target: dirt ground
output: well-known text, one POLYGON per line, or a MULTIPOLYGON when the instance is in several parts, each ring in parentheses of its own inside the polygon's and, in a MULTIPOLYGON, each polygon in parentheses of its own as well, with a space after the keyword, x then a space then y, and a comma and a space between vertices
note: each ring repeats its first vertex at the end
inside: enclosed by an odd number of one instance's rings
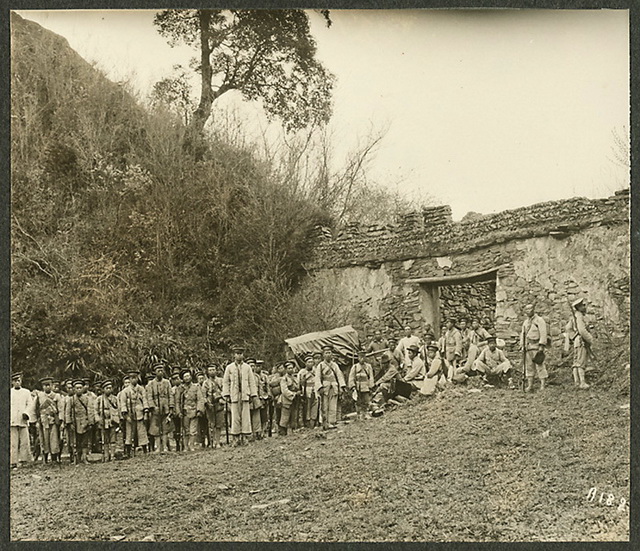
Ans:
POLYGON ((436 396, 409 403, 379 418, 345 424, 335 431, 301 430, 287 437, 274 437, 242 447, 135 457, 129 460, 75 467, 34 465, 11 472, 11 536, 13 540, 232 541, 620 541, 629 539, 629 507, 618 508, 621 498, 629 499, 629 397, 600 390, 577 391, 565 386, 551 386, 543 393, 527 395, 518 390, 451 388, 436 396), (613 504, 606 505, 607 495, 614 495, 613 504))

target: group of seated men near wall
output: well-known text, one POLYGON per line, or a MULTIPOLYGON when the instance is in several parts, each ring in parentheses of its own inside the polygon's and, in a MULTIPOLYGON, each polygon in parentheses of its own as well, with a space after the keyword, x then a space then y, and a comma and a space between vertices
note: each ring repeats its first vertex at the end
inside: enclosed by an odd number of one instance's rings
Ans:
MULTIPOLYGON (((116 444, 128 458, 141 448, 142 453, 193 450, 197 447, 217 448, 224 443, 240 444, 276 434, 282 435, 301 427, 335 429, 343 404, 353 399, 358 419, 380 414, 386 402, 405 392, 405 399, 413 392, 429 395, 451 383, 461 383, 474 376, 487 383, 503 383, 512 387, 512 365, 499 345, 505 345, 474 319, 469 327, 450 318, 440 339, 436 340, 427 326, 421 339, 408 325, 402 338, 385 338, 378 330, 368 344, 359 350, 344 371, 335 360, 333 347, 324 346, 321 352, 305 355, 302 367, 293 359, 280 362, 268 370, 263 361, 245 357, 243 346, 232 346, 233 359, 225 368, 211 363, 202 371, 173 366, 167 379, 168 365, 159 362, 142 380, 137 369, 127 372, 117 393, 114 380, 90 383, 86 377, 58 382, 47 376, 40 380, 41 389, 30 391, 22 387, 22 373, 12 373, 10 450, 12 467, 33 460, 32 447, 45 463, 60 462, 63 454, 76 464, 88 462, 89 451, 101 453, 103 462, 115 458, 116 444)), ((547 373, 544 364, 544 351, 548 341, 545 321, 535 313, 533 305, 527 305, 520 340, 527 382, 526 391, 531 391, 535 375, 540 379, 540 388, 544 389, 547 373)), ((585 303, 578 301, 572 327, 574 350, 574 382, 578 388, 589 388, 584 379, 584 365, 592 339, 584 322, 585 303)))

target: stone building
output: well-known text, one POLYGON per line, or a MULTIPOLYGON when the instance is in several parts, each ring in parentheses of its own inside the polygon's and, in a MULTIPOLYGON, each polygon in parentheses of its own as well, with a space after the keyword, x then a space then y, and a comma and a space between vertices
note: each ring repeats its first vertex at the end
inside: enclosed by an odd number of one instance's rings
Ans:
POLYGON ((625 190, 603 199, 576 198, 543 203, 490 215, 469 217, 459 222, 452 222, 450 206, 432 207, 418 213, 407 214, 394 225, 364 227, 352 223, 333 236, 325 230, 318 235, 312 258, 306 266, 309 276, 303 288, 335 301, 334 310, 342 313, 338 323, 350 323, 362 333, 369 333, 376 328, 399 330, 406 323, 420 329, 430 322, 438 337, 441 324, 447 316, 487 318, 497 336, 505 340, 507 354, 516 358, 524 305, 532 301, 549 324, 554 343, 550 361, 558 360, 564 326, 571 316, 569 302, 583 295, 587 300, 597 335, 602 342, 613 343, 628 339, 630 298, 629 192, 625 190))

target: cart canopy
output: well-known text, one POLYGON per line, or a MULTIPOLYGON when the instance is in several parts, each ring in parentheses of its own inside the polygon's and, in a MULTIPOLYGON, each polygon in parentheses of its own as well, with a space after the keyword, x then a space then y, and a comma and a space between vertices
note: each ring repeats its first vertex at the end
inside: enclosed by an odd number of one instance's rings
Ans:
POLYGON ((357 332, 351 325, 341 327, 326 331, 308 333, 294 338, 285 339, 285 341, 297 358, 310 353, 321 352, 322 347, 328 345, 333 347, 336 360, 341 364, 350 366, 357 354, 359 347, 359 337, 357 332))

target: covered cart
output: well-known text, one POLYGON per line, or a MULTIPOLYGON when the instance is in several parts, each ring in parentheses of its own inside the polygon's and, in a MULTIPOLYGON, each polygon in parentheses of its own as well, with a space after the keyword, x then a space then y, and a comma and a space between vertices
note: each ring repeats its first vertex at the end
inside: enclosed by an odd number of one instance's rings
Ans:
POLYGON ((360 346, 358 333, 351 325, 345 326, 329 330, 309 333, 294 338, 284 339, 294 356, 301 364, 303 356, 309 353, 321 352, 323 346, 328 345, 333 347, 335 360, 343 370, 350 368, 357 359, 357 352, 360 346))

